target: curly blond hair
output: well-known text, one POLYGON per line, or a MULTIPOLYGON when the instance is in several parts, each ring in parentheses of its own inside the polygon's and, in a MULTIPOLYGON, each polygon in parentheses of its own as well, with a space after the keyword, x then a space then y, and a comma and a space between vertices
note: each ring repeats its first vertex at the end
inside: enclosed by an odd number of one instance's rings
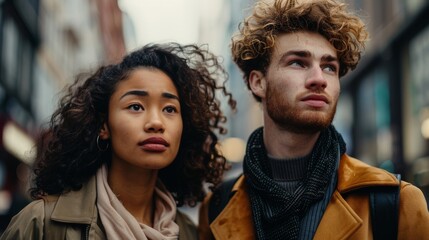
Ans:
POLYGON ((353 70, 356 66, 361 58, 361 54, 365 47, 365 43, 368 38, 368 33, 362 20, 351 12, 346 10, 346 4, 332 0, 308 0, 304 1, 290 0, 276 0, 272 1, 260 1, 255 4, 252 14, 243 21, 239 26, 239 33, 232 38, 232 43, 231 47, 233 59, 243 73, 245 80, 249 88, 248 78, 251 70, 258 70, 264 73, 270 63, 271 54, 275 45, 276 37, 281 34, 302 31, 307 31, 316 32, 322 35, 334 46, 337 51, 340 67, 339 73, 340 77, 344 76, 349 70, 353 70))

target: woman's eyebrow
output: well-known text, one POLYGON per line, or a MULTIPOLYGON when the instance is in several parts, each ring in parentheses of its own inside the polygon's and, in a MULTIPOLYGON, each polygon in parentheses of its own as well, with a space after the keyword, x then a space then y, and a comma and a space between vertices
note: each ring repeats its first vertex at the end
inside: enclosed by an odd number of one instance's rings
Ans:
POLYGON ((125 96, 132 95, 143 96, 147 96, 150 94, 146 91, 142 90, 131 90, 133 91, 129 91, 124 94, 120 97, 120 99, 124 98, 125 96))
MULTIPOLYGON (((131 90, 133 91, 129 91, 122 95, 120 98, 121 99, 129 95, 144 96, 149 96, 149 93, 147 91, 141 90, 131 90)), ((179 101, 179 97, 171 93, 165 92, 161 94, 162 96, 162 97, 170 99, 175 99, 179 101)))
POLYGON ((171 99, 175 99, 179 101, 179 97, 173 94, 167 92, 164 92, 163 94, 162 92, 162 96, 165 98, 171 99))

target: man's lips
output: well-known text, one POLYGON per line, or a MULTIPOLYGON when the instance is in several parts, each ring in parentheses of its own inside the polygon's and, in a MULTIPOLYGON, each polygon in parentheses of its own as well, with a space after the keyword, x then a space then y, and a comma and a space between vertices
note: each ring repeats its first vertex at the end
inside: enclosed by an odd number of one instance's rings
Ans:
POLYGON ((169 143, 162 138, 158 137, 154 137, 146 139, 143 141, 138 143, 138 144, 143 150, 147 151, 156 152, 160 152, 164 151, 169 147, 169 143))
POLYGON ((311 94, 312 95, 307 95, 300 100, 313 107, 314 107, 318 108, 326 106, 329 102, 328 98, 323 95, 311 94))

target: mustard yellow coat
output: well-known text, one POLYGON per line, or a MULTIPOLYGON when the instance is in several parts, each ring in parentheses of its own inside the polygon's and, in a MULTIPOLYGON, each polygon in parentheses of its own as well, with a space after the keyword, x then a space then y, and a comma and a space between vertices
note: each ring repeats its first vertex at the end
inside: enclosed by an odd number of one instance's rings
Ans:
MULTIPOLYGON (((372 233, 370 216, 368 194, 355 192, 352 190, 373 186, 398 186, 398 181, 394 176, 386 171, 368 165, 358 160, 344 154, 341 159, 338 171, 338 183, 330 201, 314 236, 314 240, 331 240, 342 239, 359 240, 372 239, 372 233)), ((209 226, 208 219, 208 205, 211 195, 207 196, 200 208, 199 225, 199 236, 201 240, 210 239, 228 240, 235 239, 246 240, 255 239, 249 196, 246 190, 245 178, 241 176, 232 188, 235 193, 223 210, 209 226)), ((429 215, 426 201, 421 190, 407 182, 401 181, 398 239, 429 239, 429 215)))

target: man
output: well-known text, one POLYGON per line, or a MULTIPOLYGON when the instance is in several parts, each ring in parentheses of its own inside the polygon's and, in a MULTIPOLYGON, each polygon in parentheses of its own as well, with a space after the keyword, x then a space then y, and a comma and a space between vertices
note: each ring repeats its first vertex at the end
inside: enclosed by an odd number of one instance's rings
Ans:
MULTIPOLYGON (((252 133, 249 139, 243 165, 243 174, 232 187, 232 196, 225 207, 210 224, 208 218, 211 195, 207 197, 200 210, 200 239, 373 239, 368 189, 375 187, 399 186, 398 180, 390 173, 368 165, 346 154, 346 145, 341 136, 331 124, 334 117, 340 92, 340 78, 357 66, 368 35, 363 22, 347 10, 344 4, 331 0, 309 1, 277 0, 256 3, 253 14, 240 25, 240 33, 232 40, 232 52, 234 60, 244 74, 244 78, 255 99, 261 103, 263 111, 264 126, 252 133)), ((421 191, 413 185, 402 181, 400 187, 398 239, 429 239, 429 216, 425 199, 421 191)))

